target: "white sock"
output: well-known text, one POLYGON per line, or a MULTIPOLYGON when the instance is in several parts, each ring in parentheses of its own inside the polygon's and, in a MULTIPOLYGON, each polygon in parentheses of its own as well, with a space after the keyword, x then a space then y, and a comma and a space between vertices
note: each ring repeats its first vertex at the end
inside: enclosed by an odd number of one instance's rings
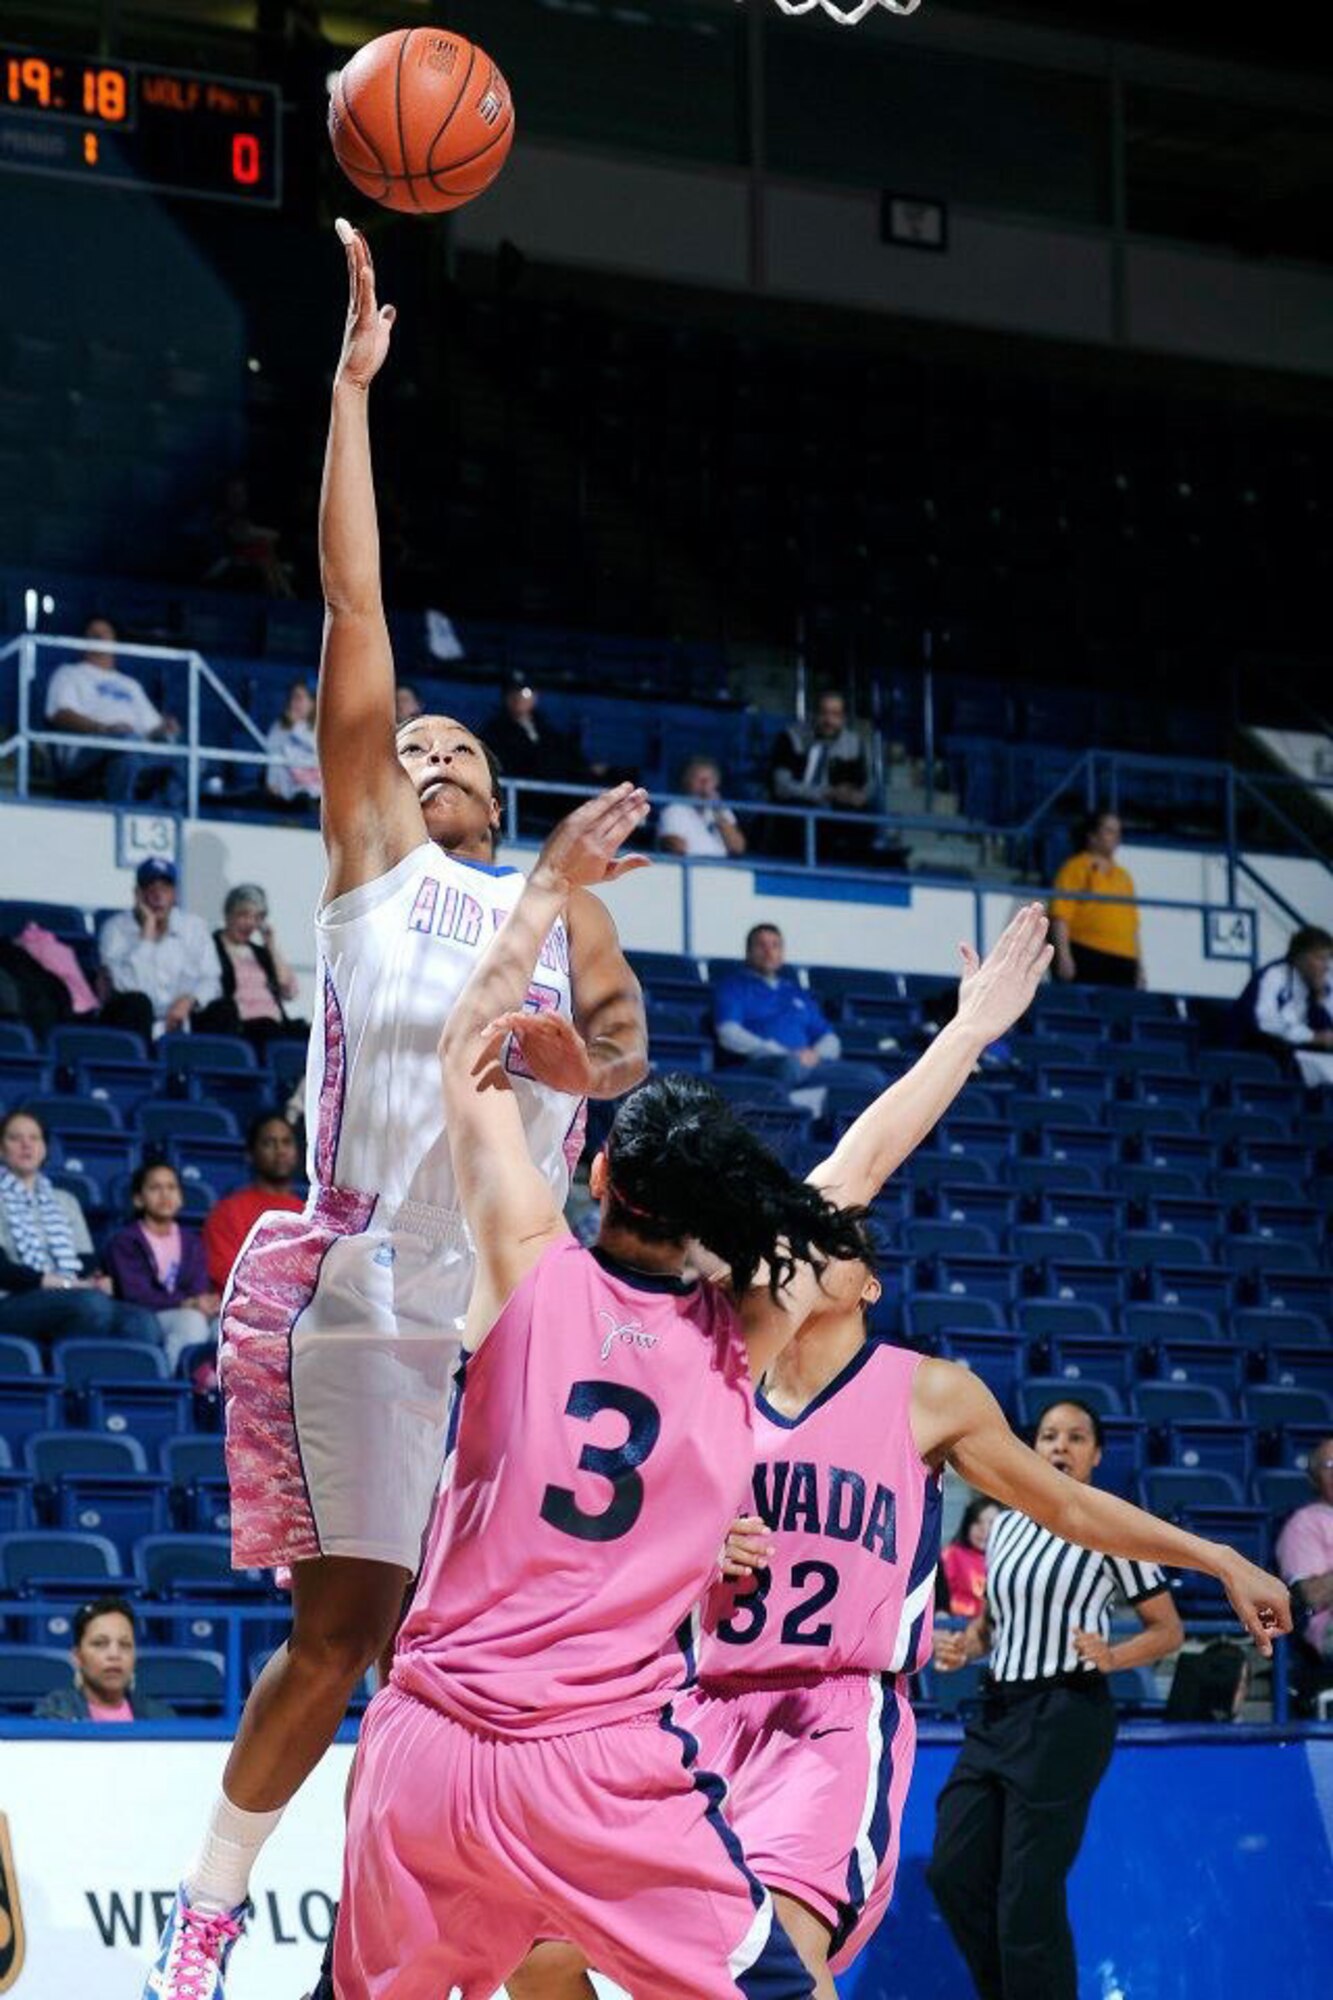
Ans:
POLYGON ((189 1905, 208 1915, 222 1914, 243 1902, 247 1896, 251 1870, 262 1848, 278 1824, 286 1807, 267 1812, 252 1812, 236 1807, 219 1791, 198 1856, 183 1880, 189 1905))

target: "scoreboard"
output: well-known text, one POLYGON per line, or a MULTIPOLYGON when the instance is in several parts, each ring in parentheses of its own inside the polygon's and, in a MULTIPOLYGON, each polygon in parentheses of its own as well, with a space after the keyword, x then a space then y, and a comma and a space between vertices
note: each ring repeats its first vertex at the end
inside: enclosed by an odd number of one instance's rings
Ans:
POLYGON ((131 63, 80 58, 61 53, 0 45, 0 169, 263 207, 276 207, 282 198, 280 91, 272 84, 131 63))

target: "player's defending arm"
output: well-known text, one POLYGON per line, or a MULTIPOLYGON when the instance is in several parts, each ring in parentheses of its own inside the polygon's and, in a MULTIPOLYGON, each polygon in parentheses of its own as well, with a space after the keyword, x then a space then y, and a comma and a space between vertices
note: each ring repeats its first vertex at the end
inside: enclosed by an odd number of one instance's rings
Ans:
POLYGON ((1240 1621, 1263 1653, 1271 1654, 1273 1635, 1292 1630, 1287 1588, 1233 1550, 1165 1522, 1126 1501, 1060 1473, 1015 1436, 991 1392, 968 1370, 950 1362, 926 1359, 916 1373, 912 1398, 912 1429, 920 1455, 935 1465, 946 1460, 976 1489, 1025 1514, 1064 1539, 1103 1554, 1197 1570, 1220 1580, 1240 1621))
POLYGON ((467 1342, 473 1346, 484 1337, 513 1290, 566 1225, 548 1183, 531 1160, 519 1110, 502 1063, 508 1036, 527 1053, 527 1036, 540 1032, 541 1017, 524 1011, 523 1002, 549 931, 579 887, 614 878, 643 863, 638 857, 617 858, 619 848, 648 813, 644 793, 624 785, 577 809, 550 836, 512 912, 497 932, 452 1008, 440 1044, 446 1123, 461 1206, 477 1251, 478 1273, 468 1317, 467 1342))
POLYGON ((641 1082, 648 1070, 647 1029, 641 987, 625 958, 613 918, 599 898, 583 888, 571 897, 568 914, 571 955, 571 979, 575 1020, 587 1050, 589 1073, 585 1096, 613 1099, 641 1082))
POLYGON ((395 309, 377 304, 373 266, 365 237, 340 220, 337 230, 348 257, 349 301, 342 351, 335 376, 319 514, 319 549, 325 616, 316 723, 323 796, 322 822, 329 867, 327 894, 332 897, 384 873, 425 837, 414 789, 399 767, 394 748, 394 668, 380 588, 379 544, 369 430, 369 387, 388 353, 395 309))
POLYGON ((840 1202, 864 1205, 873 1200, 890 1176, 930 1133, 967 1082, 983 1049, 1006 1032, 1025 1013, 1051 961, 1046 914, 1041 904, 1030 904, 1018 912, 983 962, 968 944, 961 947, 964 964, 957 1011, 913 1068, 883 1093, 853 1123, 830 1156, 811 1172, 810 1180, 840 1202))

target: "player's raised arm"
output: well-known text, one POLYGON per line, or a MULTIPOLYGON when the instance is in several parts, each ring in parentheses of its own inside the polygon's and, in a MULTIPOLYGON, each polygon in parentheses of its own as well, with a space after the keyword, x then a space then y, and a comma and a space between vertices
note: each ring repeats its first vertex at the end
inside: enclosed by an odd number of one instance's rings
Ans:
POLYGON ((523 1005, 544 941, 578 889, 648 864, 638 857, 619 858, 619 848, 648 814, 646 795, 624 784, 579 808, 552 832, 511 913, 495 935, 451 1011, 440 1044, 447 1127, 461 1206, 477 1250, 478 1270, 467 1336, 473 1346, 485 1334, 510 1294, 565 1224, 548 1183, 531 1160, 521 1117, 502 1062, 510 1039, 523 1054, 536 1047, 546 1017, 524 1011, 523 1005))
POLYGON ((957 1013, 910 1071, 879 1096, 851 1126, 830 1155, 809 1176, 841 1203, 868 1204, 892 1174, 932 1131, 967 1082, 983 1050, 1002 1035, 1025 1013, 1051 961, 1044 906, 1031 903, 1018 912, 983 962, 968 944, 961 947, 964 963, 957 1013))
POLYGON ((381 593, 378 532, 369 429, 369 388, 388 353, 394 308, 377 304, 372 258, 364 237, 341 220, 337 230, 347 255, 349 302, 342 350, 335 376, 319 514, 319 548, 325 619, 316 722, 323 795, 322 823, 329 864, 328 896, 332 897, 384 873, 426 836, 413 788, 399 767, 394 747, 394 667, 381 593))
POLYGON ((1285 1586, 1232 1549, 1176 1527, 1119 1498, 1061 1473, 1015 1436, 993 1394, 968 1370, 952 1363, 927 1358, 918 1369, 913 1391, 912 1424, 917 1448, 928 1462, 948 1461, 974 1488, 1025 1514, 1065 1540, 1103 1554, 1197 1570, 1220 1580, 1241 1623, 1264 1655, 1271 1654, 1273 1636, 1291 1631, 1290 1601, 1285 1586))

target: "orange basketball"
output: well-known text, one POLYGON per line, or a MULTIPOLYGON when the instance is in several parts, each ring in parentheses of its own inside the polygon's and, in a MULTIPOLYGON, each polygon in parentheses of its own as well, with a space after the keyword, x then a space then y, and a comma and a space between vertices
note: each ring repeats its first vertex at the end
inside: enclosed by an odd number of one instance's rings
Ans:
POLYGON ((436 213, 460 206, 490 186, 510 151, 514 129, 514 108, 508 85, 495 63, 467 38, 441 29, 416 27, 387 33, 363 46, 339 74, 330 98, 329 129, 334 152, 345 174, 359 191, 388 208, 409 213, 436 213))

